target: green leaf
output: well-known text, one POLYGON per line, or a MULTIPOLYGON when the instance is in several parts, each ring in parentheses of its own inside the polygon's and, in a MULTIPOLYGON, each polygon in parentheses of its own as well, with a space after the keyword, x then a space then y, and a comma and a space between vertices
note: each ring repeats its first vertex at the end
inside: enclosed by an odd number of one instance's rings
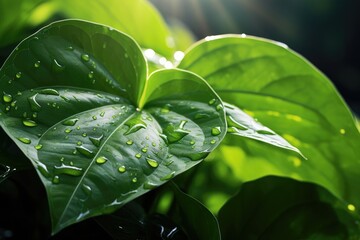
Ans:
POLYGON ((320 184, 330 190, 333 194, 360 207, 360 201, 359 197, 360 187, 357 183, 360 175, 360 170, 358 158, 360 154, 360 135, 354 123, 353 116, 329 80, 318 70, 303 58, 289 49, 283 44, 259 38, 234 35, 220 36, 210 37, 200 42, 187 52, 179 67, 192 71, 202 76, 217 92, 223 100, 243 109, 245 113, 257 119, 280 135, 297 148, 307 157, 308 161, 304 162, 298 158, 258 142, 244 140, 239 138, 229 137, 228 146, 222 145, 223 160, 231 162, 233 167, 237 168, 238 177, 244 181, 271 174, 287 176, 320 184), (231 147, 235 145, 243 148, 231 147))
POLYGON ((290 150, 298 153, 302 155, 300 151, 296 147, 292 146, 289 142, 267 127, 263 126, 262 124, 255 120, 250 116, 235 106, 229 104, 225 104, 226 113, 228 129, 228 133, 234 135, 257 140, 281 148, 290 150))
POLYGON ((179 214, 181 219, 181 223, 192 237, 201 240, 217 240, 221 239, 220 234, 219 225, 214 215, 202 204, 198 201, 192 197, 188 195, 183 192, 173 182, 172 188, 174 192, 174 199, 179 207, 179 214))
POLYGON ((1 109, 1 126, 31 160, 47 190, 53 223, 53 233, 75 222, 116 209, 127 202, 164 183, 168 180, 200 162, 220 143, 226 132, 225 114, 222 107, 218 109, 213 105, 208 105, 209 99, 222 106, 222 102, 203 79, 189 72, 175 69, 155 72, 147 79, 146 63, 139 47, 131 38, 124 34, 105 26, 74 20, 70 20, 51 24, 22 42, 7 60, 0 72, 0 90, 3 94, 1 109))
POLYGON ((309 183, 299 182, 290 179, 277 177, 266 177, 258 180, 246 183, 241 186, 240 191, 225 204, 219 213, 219 223, 223 239, 356 239, 360 237, 360 229, 358 225, 359 216, 353 212, 352 204, 347 206, 332 195, 325 189, 319 186, 309 183))

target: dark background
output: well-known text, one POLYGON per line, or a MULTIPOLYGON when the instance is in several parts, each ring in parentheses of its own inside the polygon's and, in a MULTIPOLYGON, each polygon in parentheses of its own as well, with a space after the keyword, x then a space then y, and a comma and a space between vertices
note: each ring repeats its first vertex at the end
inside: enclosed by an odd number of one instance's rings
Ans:
POLYGON ((167 20, 177 19, 184 23, 194 34, 198 40, 209 35, 228 33, 242 33, 271 39, 285 43, 292 49, 304 56, 309 60, 331 79, 352 110, 360 116, 360 61, 358 55, 360 51, 360 14, 357 2, 353 0, 150 0, 167 20))

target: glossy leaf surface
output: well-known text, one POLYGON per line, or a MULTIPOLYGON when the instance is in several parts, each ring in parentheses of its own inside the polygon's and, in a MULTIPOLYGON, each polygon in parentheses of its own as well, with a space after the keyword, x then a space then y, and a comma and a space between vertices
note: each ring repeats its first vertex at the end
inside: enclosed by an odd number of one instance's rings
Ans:
POLYGON ((336 239, 357 239, 360 235, 360 229, 358 225, 359 216, 352 211, 352 205, 346 206, 346 204, 338 200, 325 189, 314 184, 301 182, 286 178, 274 177, 266 177, 254 181, 243 184, 238 193, 227 202, 219 212, 219 222, 223 239, 336 239))
POLYGON ((221 101, 204 80, 189 72, 175 69, 155 72, 148 79, 146 62, 139 47, 130 37, 108 27, 81 21, 69 20, 52 24, 22 42, 7 60, 0 72, 0 89, 3 94, 1 108, 1 126, 31 160, 47 190, 53 223, 53 231, 56 232, 75 222, 116 209, 127 202, 164 183, 168 180, 198 163, 203 159, 220 143, 226 132, 225 114, 223 110, 221 101))
POLYGON ((260 143, 229 136, 228 146, 221 147, 223 159, 242 170, 237 171, 237 177, 244 181, 270 174, 288 176, 317 183, 325 187, 337 196, 359 206, 360 202, 359 196, 360 188, 357 183, 360 172, 359 162, 360 148, 360 137, 352 116, 349 110, 329 80, 311 64, 289 49, 283 44, 267 40, 239 35, 227 35, 210 37, 200 42, 187 52, 179 67, 195 72, 204 78, 217 92, 223 100, 240 108, 245 112, 273 130, 302 152, 309 160, 305 162, 298 158, 260 143))
POLYGON ((220 234, 219 225, 217 220, 213 214, 201 203, 192 197, 187 194, 182 192, 174 183, 172 187, 174 194, 174 198, 179 208, 179 213, 182 224, 192 238, 202 240, 217 240, 221 239, 220 234))

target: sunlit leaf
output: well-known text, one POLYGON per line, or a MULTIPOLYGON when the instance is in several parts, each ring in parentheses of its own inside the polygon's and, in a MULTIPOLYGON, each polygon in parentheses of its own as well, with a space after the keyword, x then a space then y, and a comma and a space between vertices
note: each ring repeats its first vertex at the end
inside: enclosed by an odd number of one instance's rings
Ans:
POLYGON ((331 83, 321 72, 300 56, 289 49, 284 44, 254 37, 248 37, 241 35, 226 35, 210 37, 198 43, 187 52, 179 67, 195 72, 204 78, 219 94, 223 100, 238 107, 251 116, 280 135, 303 153, 308 159, 307 162, 275 148, 271 148, 261 143, 232 137, 228 137, 228 146, 224 145, 220 150, 224 154, 221 159, 232 163, 232 167, 238 167, 238 177, 243 181, 249 180, 269 174, 281 175, 314 182, 327 188, 335 195, 360 207, 360 201, 359 197, 360 187, 357 183, 360 173, 359 157, 360 151, 360 137, 352 116, 348 108, 331 83))
POLYGON ((220 143, 226 132, 226 120, 221 101, 204 80, 189 72, 177 69, 156 71, 148 78, 146 62, 138 45, 130 37, 109 27, 76 20, 70 20, 51 24, 22 42, 7 60, 0 71, 0 90, 3 94, 1 105, 1 126, 32 162, 46 188, 49 200, 54 233, 71 224, 96 215, 115 210, 131 200, 160 185, 200 162, 220 143), (216 101, 216 106, 208 103, 216 101))

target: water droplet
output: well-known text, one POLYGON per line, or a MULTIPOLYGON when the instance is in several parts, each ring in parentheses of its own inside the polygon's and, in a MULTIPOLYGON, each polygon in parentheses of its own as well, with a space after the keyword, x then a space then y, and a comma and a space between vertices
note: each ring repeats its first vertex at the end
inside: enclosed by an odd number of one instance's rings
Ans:
POLYGON ((88 196, 92 194, 92 190, 91 187, 85 184, 83 184, 82 187, 82 189, 87 196, 88 194, 88 196))
POLYGON ((62 162, 66 159, 63 157, 62 157, 60 158, 60 162, 62 162))
POLYGON ((149 150, 145 147, 140 150, 144 153, 145 153, 149 150))
POLYGON ((162 113, 166 113, 170 112, 170 108, 169 105, 166 105, 162 108, 161 108, 160 112, 162 113))
POLYGON ((219 111, 223 109, 223 106, 220 104, 219 103, 216 107, 216 110, 219 111))
POLYGON ((169 180, 173 178, 175 174, 175 171, 172 172, 166 175, 159 179, 162 181, 164 181, 169 180))
POLYGON ((52 180, 52 183, 57 184, 61 181, 60 180, 59 176, 55 175, 52 180))
POLYGON ((23 125, 29 127, 33 127, 37 126, 37 123, 34 121, 29 119, 25 119, 24 121, 23 119, 23 125))
POLYGON ((165 162, 165 166, 169 166, 175 161, 173 160, 170 161, 166 163, 165 162))
POLYGON ((41 67, 40 66, 40 61, 38 61, 34 63, 34 67, 37 68, 41 67))
POLYGON ((75 49, 71 46, 70 46, 66 48, 66 50, 73 51, 75 49))
POLYGON ((133 183, 136 183, 137 181, 137 177, 134 177, 132 180, 133 183))
POLYGON ((142 128, 146 128, 147 126, 147 124, 141 119, 141 115, 139 114, 136 115, 136 116, 126 122, 125 125, 129 127, 127 131, 123 134, 126 135, 128 135, 132 133, 136 132, 142 128))
POLYGON ((77 122, 79 119, 77 118, 71 118, 73 119, 68 119, 62 122, 63 125, 68 126, 74 126, 77 122))
POLYGON ((101 156, 96 159, 96 163, 101 164, 103 164, 109 160, 104 156, 101 156))
POLYGON ((124 166, 120 166, 118 169, 119 172, 122 173, 126 172, 126 167, 124 166))
POLYGON ((18 137, 20 138, 16 138, 23 143, 28 144, 32 143, 30 142, 32 141, 28 138, 22 137, 18 137))
POLYGON ((143 186, 144 189, 150 189, 148 190, 154 189, 159 186, 160 185, 158 185, 155 183, 153 183, 149 181, 148 181, 144 183, 143 186))
POLYGON ((47 178, 50 177, 50 174, 46 166, 46 165, 43 164, 39 162, 37 162, 37 168, 40 173, 45 177, 47 178))
POLYGON ((217 135, 221 134, 221 128, 219 127, 215 127, 211 129, 211 133, 213 136, 217 136, 217 135))
POLYGON ((208 156, 209 152, 205 151, 204 152, 194 153, 189 154, 185 155, 185 156, 190 158, 192 161, 196 161, 206 158, 208 156))
POLYGON ((187 122, 186 120, 182 120, 179 125, 180 126, 176 127, 172 124, 170 124, 164 129, 164 133, 167 137, 168 142, 170 143, 174 143, 179 141, 191 132, 188 130, 183 129, 185 125, 187 122))
POLYGON ((135 154, 136 159, 137 158, 141 158, 142 154, 140 153, 136 153, 138 154, 135 154))
POLYGON ((90 158, 91 157, 94 155, 93 151, 90 150, 83 146, 78 146, 77 145, 76 150, 82 154, 83 155, 90 158))
POLYGON ((211 99, 208 103, 209 105, 213 105, 216 101, 216 99, 211 99))
POLYGON ((77 167, 73 166, 66 165, 62 163, 61 166, 54 166, 54 173, 57 174, 63 174, 73 176, 81 176, 83 172, 82 168, 77 167))
POLYGON ((195 143, 194 139, 193 141, 192 139, 190 142, 190 145, 194 145, 195 143))
POLYGON ((132 145, 133 143, 133 141, 131 140, 129 140, 125 143, 128 145, 132 145))
POLYGON ((88 54, 83 54, 82 53, 81 58, 83 61, 87 62, 91 59, 90 58, 88 54))
POLYGON ((65 67, 60 64, 56 59, 53 59, 52 67, 53 71, 58 72, 59 72, 63 71, 65 67))
POLYGON ((41 108, 40 104, 36 101, 36 98, 38 94, 37 93, 32 96, 28 98, 28 101, 30 105, 32 111, 39 111, 41 108))
POLYGON ((269 135, 275 135, 275 133, 270 130, 262 129, 255 131, 260 134, 269 135))
POLYGON ((9 103, 11 102, 13 98, 11 97, 13 96, 4 92, 3 98, 4 102, 9 103))
POLYGON ((168 144, 168 140, 166 135, 164 134, 159 134, 159 135, 163 140, 166 144, 168 144))
POLYGON ((154 142, 152 142, 152 146, 155 147, 156 147, 156 143, 154 142))
POLYGON ((82 136, 85 137, 87 136, 87 133, 83 133, 82 136))
POLYGON ((91 71, 88 73, 88 76, 91 80, 94 76, 94 73, 95 72, 91 71))
POLYGON ((215 144, 216 142, 216 140, 214 139, 210 141, 211 144, 215 144))
POLYGON ((195 119, 209 118, 209 115, 207 114, 202 113, 198 113, 195 115, 195 119))
POLYGON ((36 150, 40 150, 43 146, 42 144, 37 144, 35 147, 36 150))
POLYGON ((232 116, 228 115, 226 117, 227 123, 229 128, 232 127, 234 127, 240 130, 248 130, 248 128, 236 121, 232 116))
POLYGON ((106 112, 101 112, 100 115, 102 117, 104 117, 105 113, 106 112))
POLYGON ((43 89, 38 92, 41 94, 48 95, 52 95, 59 96, 59 92, 57 90, 53 89, 43 89))
POLYGON ((342 128, 341 130, 340 128, 340 134, 344 135, 346 132, 346 130, 342 128))
POLYGON ((21 78, 22 74, 23 73, 19 72, 17 74, 16 72, 16 76, 15 74, 16 78, 19 78, 17 79, 21 78))
POLYGON ((97 117, 96 116, 92 116, 93 121, 94 120, 97 120, 97 117))
POLYGON ((156 160, 150 158, 146 158, 147 163, 152 167, 154 168, 158 167, 159 164, 158 163, 156 160))
POLYGON ((347 206, 348 210, 353 211, 357 210, 356 209, 356 207, 352 204, 348 204, 347 206))
POLYGON ((76 130, 80 130, 80 126, 78 126, 77 125, 76 130))
POLYGON ((66 133, 68 133, 73 132, 71 131, 73 130, 68 128, 63 131, 66 133))
POLYGON ((77 144, 79 146, 81 146, 83 143, 80 141, 78 141, 77 144))
POLYGON ((127 53, 125 53, 124 56, 126 58, 128 58, 129 57, 127 53))
POLYGON ((99 147, 101 143, 101 139, 102 140, 104 136, 102 135, 98 136, 100 137, 89 137, 90 141, 95 145, 93 146, 99 147))

